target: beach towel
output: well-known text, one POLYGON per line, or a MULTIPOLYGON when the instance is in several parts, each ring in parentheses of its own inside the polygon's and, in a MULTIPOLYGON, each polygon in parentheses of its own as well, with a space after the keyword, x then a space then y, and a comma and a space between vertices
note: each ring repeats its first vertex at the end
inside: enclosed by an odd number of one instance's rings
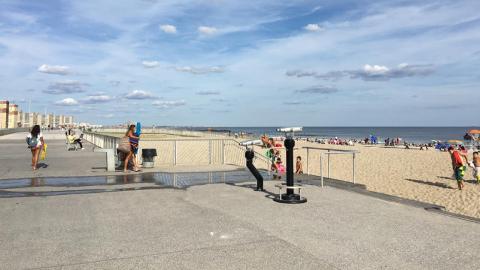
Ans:
POLYGON ((136 127, 135 136, 139 137, 141 134, 141 123, 139 122, 137 122, 136 127))

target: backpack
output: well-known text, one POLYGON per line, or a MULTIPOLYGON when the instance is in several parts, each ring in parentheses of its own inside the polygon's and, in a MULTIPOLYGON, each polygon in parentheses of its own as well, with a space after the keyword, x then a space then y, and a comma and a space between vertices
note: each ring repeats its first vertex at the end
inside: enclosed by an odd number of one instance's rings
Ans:
POLYGON ((38 138, 36 137, 28 137, 27 139, 27 143, 29 147, 36 147, 38 143, 38 138))

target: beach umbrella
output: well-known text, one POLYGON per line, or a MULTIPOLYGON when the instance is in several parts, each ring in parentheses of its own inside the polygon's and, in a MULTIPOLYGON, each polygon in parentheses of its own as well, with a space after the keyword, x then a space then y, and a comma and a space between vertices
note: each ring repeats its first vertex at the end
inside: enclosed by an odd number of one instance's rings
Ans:
POLYGON ((480 134, 480 130, 478 129, 473 129, 468 132, 470 134, 480 134))
POLYGON ((463 141, 459 140, 448 140, 447 142, 451 144, 463 144, 463 141))

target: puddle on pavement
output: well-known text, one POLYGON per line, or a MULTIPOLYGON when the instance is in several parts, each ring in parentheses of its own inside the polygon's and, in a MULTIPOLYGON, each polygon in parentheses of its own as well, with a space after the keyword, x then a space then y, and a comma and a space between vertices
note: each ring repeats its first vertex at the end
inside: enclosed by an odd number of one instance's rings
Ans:
MULTIPOLYGON (((184 172, 170 173, 164 172, 123 175, 107 176, 83 177, 53 177, 4 180, 0 180, 0 198, 5 197, 34 196, 46 196, 91 193, 147 189, 172 188, 185 188, 189 186, 197 185, 221 183, 237 183, 242 182, 255 181, 254 177, 247 170, 237 170, 235 171, 193 172, 184 172), (63 187, 67 188, 82 187, 87 187, 90 186, 110 186, 109 189, 98 188, 92 189, 84 189, 76 190, 72 189, 49 191, 16 191, 15 189, 21 188, 38 187, 63 187), (139 183, 150 183, 151 185, 134 187, 139 183), (115 185, 123 185, 119 188, 111 189, 115 185)), ((266 181, 270 179, 267 171, 260 171, 266 181)))

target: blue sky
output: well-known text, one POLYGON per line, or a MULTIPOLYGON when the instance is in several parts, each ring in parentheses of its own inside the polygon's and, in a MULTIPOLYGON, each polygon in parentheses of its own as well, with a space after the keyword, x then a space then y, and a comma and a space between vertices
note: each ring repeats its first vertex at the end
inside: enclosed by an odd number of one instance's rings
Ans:
POLYGON ((480 14, 480 1, 364 1, 360 0, 330 1, 221 1, 170 0, 106 1, 89 0, 75 1, 28 1, 0 0, 0 99, 14 100, 26 111, 30 99, 32 111, 73 114, 77 121, 106 124, 140 121, 148 125, 239 126, 409 126, 480 125, 480 14))

